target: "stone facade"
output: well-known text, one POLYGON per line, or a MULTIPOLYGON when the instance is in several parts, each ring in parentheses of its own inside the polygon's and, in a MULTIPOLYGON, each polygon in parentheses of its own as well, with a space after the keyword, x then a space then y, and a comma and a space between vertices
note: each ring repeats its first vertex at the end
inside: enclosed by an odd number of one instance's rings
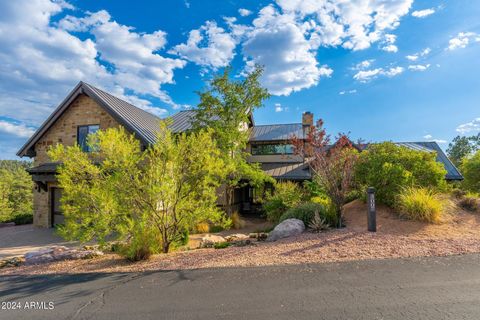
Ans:
MULTIPOLYGON (((35 166, 50 162, 47 152, 48 148, 59 143, 69 146, 74 145, 77 141, 77 127, 83 125, 100 125, 100 129, 104 130, 108 128, 120 126, 119 124, 105 109, 100 106, 92 99, 85 95, 80 95, 67 109, 45 134, 42 136, 35 146, 36 155, 33 162, 35 166)), ((51 207, 51 189, 57 185, 53 182, 48 182, 46 191, 37 188, 34 191, 34 225, 44 227, 50 227, 52 224, 51 207)))
POLYGON ((102 130, 119 125, 117 121, 103 108, 96 103, 93 99, 85 95, 80 95, 68 108, 64 113, 40 139, 35 146, 36 155, 34 161, 35 166, 44 163, 49 162, 47 151, 50 146, 60 143, 69 146, 74 145, 77 141, 77 127, 83 125, 93 125, 98 124, 102 130))

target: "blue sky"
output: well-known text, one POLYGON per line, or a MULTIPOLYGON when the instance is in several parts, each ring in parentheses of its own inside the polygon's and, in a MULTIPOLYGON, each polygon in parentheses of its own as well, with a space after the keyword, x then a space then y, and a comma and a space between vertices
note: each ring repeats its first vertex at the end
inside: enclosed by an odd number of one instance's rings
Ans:
POLYGON ((299 122, 303 111, 310 111, 324 120, 329 133, 350 132, 353 139, 408 141, 436 140, 444 148, 456 134, 472 135, 480 132, 480 3, 474 0, 436 1, 391 0, 356 0, 348 2, 337 0, 210 1, 205 0, 149 1, 78 1, 20 0, 0 2, 0 146, 0 159, 13 159, 18 149, 79 80, 92 83, 150 112, 165 117, 186 108, 195 107, 199 100, 195 92, 205 87, 205 81, 231 63, 236 77, 240 77, 256 63, 264 65, 265 72, 262 82, 273 95, 254 116, 257 124, 299 122))

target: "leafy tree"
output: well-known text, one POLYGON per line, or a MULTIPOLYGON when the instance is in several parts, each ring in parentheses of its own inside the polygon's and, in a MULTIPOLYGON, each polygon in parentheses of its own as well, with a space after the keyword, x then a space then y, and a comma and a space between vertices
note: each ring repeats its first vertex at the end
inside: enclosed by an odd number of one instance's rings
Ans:
POLYGON ((380 202, 393 207, 395 199, 403 188, 411 186, 426 187, 433 187, 438 189, 442 189, 446 186, 445 177, 446 171, 443 165, 436 161, 436 154, 432 152, 417 151, 388 142, 376 144, 371 144, 367 150, 363 151, 360 155, 355 174, 357 182, 364 188, 369 187, 375 187, 376 191, 376 199, 380 202))
POLYGON ((336 226, 341 228, 343 217, 343 208, 348 192, 352 189, 355 164, 358 157, 358 152, 353 146, 351 142, 345 134, 340 134, 333 145, 330 145, 330 138, 327 134, 323 126, 323 121, 319 120, 314 126, 311 126, 305 141, 294 137, 292 142, 295 147, 296 152, 309 160, 310 167, 313 173, 313 179, 324 191, 331 201, 334 210, 337 216, 337 221, 336 226))
POLYGON ((124 253, 129 259, 135 260, 147 258, 151 254, 159 251, 168 252, 172 244, 181 241, 194 226, 202 221, 221 222, 223 217, 216 205, 216 190, 225 174, 223 161, 212 137, 212 131, 203 131, 175 136, 168 130, 166 124, 162 122, 157 142, 143 152, 134 136, 126 133, 123 128, 100 131, 88 139, 94 153, 89 154, 82 152, 78 146, 66 147, 59 145, 48 152, 52 160, 62 162, 58 177, 60 185, 63 189, 62 206, 65 217, 65 226, 58 231, 68 239, 77 239, 83 241, 96 239, 103 244, 109 236, 127 243, 124 253))
POLYGON ((476 193, 480 193, 480 149, 472 156, 464 159, 462 163, 461 168, 464 178, 463 184, 466 189, 476 193))
POLYGON ((275 190, 271 194, 267 195, 267 199, 263 206, 266 212, 267 219, 274 222, 278 222, 283 213, 287 210, 301 203, 304 199, 306 195, 305 190, 299 185, 293 182, 289 181, 279 182, 275 184, 275 190))
POLYGON ((268 91, 260 85, 259 79, 264 69, 257 66, 245 79, 233 82, 230 78, 230 68, 226 68, 223 74, 215 76, 210 82, 207 90, 199 93, 200 99, 193 125, 195 130, 199 130, 203 128, 212 128, 218 147, 220 148, 223 160, 228 173, 224 181, 225 187, 225 197, 227 205, 227 212, 231 213, 230 205, 233 201, 234 189, 249 183, 253 186, 258 187, 267 181, 274 182, 257 165, 247 163, 246 159, 248 155, 245 151, 249 136, 248 124, 253 111, 262 106, 264 100, 269 97, 268 91))
POLYGON ((480 134, 474 136, 456 136, 449 145, 447 149, 447 154, 454 164, 458 167, 462 164, 462 160, 470 155, 476 151, 480 149, 480 134))
POLYGON ((24 218, 26 216, 29 218, 25 220, 31 222, 33 215, 33 183, 30 176, 25 169, 31 167, 31 163, 26 161, 6 160, 0 160, 0 222, 20 221, 20 217, 24 218))

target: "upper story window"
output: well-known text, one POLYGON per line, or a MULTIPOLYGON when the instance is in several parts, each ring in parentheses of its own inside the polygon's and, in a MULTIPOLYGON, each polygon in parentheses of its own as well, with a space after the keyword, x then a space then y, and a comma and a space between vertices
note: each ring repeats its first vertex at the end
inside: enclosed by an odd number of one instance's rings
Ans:
POLYGON ((290 144, 255 144, 253 145, 252 146, 252 150, 251 154, 254 155, 273 155, 292 154, 294 153, 294 149, 292 145, 290 144))
POLYGON ((99 130, 99 125, 85 125, 81 126, 78 126, 77 133, 77 142, 83 152, 90 152, 91 150, 87 143, 87 139, 88 135, 93 134, 99 130))

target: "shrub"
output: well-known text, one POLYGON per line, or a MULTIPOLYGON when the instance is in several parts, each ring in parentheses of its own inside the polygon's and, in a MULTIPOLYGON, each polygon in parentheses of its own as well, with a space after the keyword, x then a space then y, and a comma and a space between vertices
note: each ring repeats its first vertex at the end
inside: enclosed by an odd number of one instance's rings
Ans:
POLYGON ((195 229, 197 233, 206 233, 210 232, 210 225, 206 222, 201 222, 196 225, 195 229))
POLYGON ((363 197, 362 191, 357 189, 354 189, 347 193, 345 201, 345 203, 349 203, 353 201, 358 199, 362 199, 363 197))
POLYGON ((210 232, 213 233, 217 233, 222 231, 226 229, 223 226, 219 225, 214 225, 210 227, 210 232))
POLYGON ((318 203, 308 202, 309 203, 304 203, 292 208, 288 209, 280 218, 280 222, 291 218, 295 218, 303 221, 306 226, 308 226, 314 217, 317 211, 320 217, 320 218, 324 219, 326 223, 330 226, 336 226, 336 216, 335 212, 329 209, 323 205, 318 203))
POLYGON ((477 151, 472 157, 464 159, 461 166, 461 170, 464 177, 463 185, 465 189, 470 190, 468 191, 480 193, 480 151, 477 151))
POLYGON ((397 206, 401 215, 411 220, 435 223, 441 222, 443 211, 445 207, 444 201, 438 197, 438 196, 432 189, 424 188, 409 187, 402 190, 402 191, 397 198, 397 206))
POLYGON ((451 191, 451 192, 453 196, 457 199, 462 199, 467 193, 467 192, 461 189, 455 188, 451 191))
POLYGON ((232 225, 233 229, 241 229, 245 227, 245 222, 241 217, 239 213, 235 211, 232 215, 231 217, 232 225))
POLYGON ((432 188, 442 190, 446 188, 445 176, 446 171, 442 164, 436 161, 436 154, 432 152, 417 151, 404 147, 398 146, 390 142, 375 144, 370 145, 368 149, 362 152, 356 167, 355 177, 357 182, 364 190, 368 187, 374 187, 376 190, 376 198, 379 202, 390 206, 394 205, 396 197, 402 189, 413 186, 432 188))
POLYGON ((480 206, 479 203, 480 199, 475 195, 470 193, 464 196, 461 199, 458 203, 460 207, 468 211, 474 212, 479 210, 480 206))
POLYGON ((293 182, 288 181, 284 182, 280 182, 275 185, 275 189, 273 193, 267 197, 267 201, 264 205, 264 209, 266 213, 268 220, 274 222, 278 222, 283 213, 287 210, 301 203, 305 195, 304 191, 301 186, 293 182))
POLYGON ((229 247, 231 244, 228 242, 217 242, 219 243, 215 243, 214 246, 215 249, 223 249, 229 247))
POLYGON ((22 214, 18 214, 13 217, 12 222, 13 222, 17 225, 32 224, 33 222, 33 213, 24 213, 22 214))

